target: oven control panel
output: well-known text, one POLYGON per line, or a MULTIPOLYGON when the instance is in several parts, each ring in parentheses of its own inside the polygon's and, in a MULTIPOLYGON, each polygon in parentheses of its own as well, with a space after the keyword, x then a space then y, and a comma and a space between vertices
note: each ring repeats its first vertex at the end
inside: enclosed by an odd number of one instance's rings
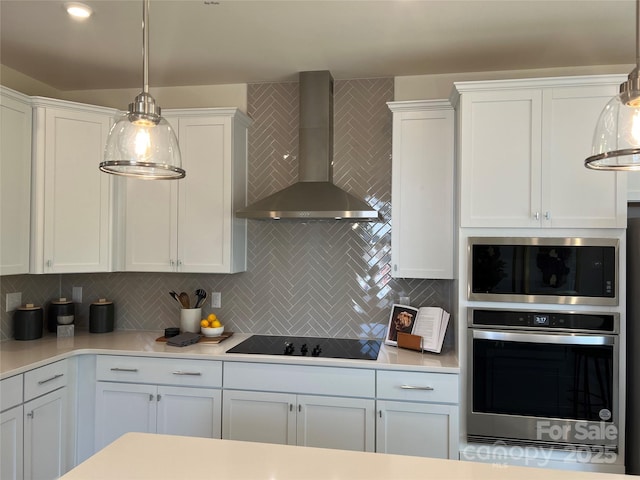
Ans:
POLYGON ((561 312, 509 310, 493 309, 472 309, 470 317, 470 327, 482 327, 486 326, 531 329, 537 328, 567 330, 575 330, 595 332, 618 333, 618 313, 603 313, 561 312))

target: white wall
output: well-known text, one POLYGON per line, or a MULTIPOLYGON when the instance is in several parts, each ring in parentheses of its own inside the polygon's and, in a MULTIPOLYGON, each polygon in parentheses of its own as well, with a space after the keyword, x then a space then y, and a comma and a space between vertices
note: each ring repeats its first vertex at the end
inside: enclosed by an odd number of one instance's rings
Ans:
MULTIPOLYGON (((28 95, 49 97, 78 102, 115 108, 125 110, 141 90, 142 84, 140 88, 126 89, 114 89, 63 91, 54 88, 3 65, 0 65, 0 84, 28 95)), ((246 113, 247 109, 247 84, 229 84, 227 85, 212 85, 177 87, 150 87, 150 92, 162 109, 175 108, 222 107, 236 107, 246 113)))
MULTIPOLYGON (((467 81, 564 76, 579 75, 628 73, 633 69, 634 65, 610 65, 606 66, 574 67, 564 67, 545 69, 519 70, 487 72, 469 72, 445 74, 405 76, 395 76, 394 100, 399 101, 449 98, 454 81, 467 81)), ((232 107, 236 107, 246 113, 247 109, 247 84, 229 84, 174 87, 151 87, 150 92, 162 108, 232 107)), ((61 91, 20 73, 0 64, 0 84, 29 95, 38 95, 122 109, 126 108, 140 90, 136 89, 116 89, 61 91)))
POLYGON ((607 66, 577 67, 567 67, 544 69, 518 70, 487 72, 468 72, 447 74, 429 75, 403 76, 395 77, 394 101, 444 99, 449 98, 454 82, 463 81, 473 81, 507 79, 528 78, 606 74, 627 74, 635 67, 631 65, 609 65, 607 66))
MULTIPOLYGON (((177 108, 222 107, 236 107, 247 113, 247 84, 228 84, 226 85, 214 85, 171 87, 150 87, 150 92, 162 109, 177 108)), ((142 88, 137 89, 113 89, 70 91, 64 92, 65 99, 79 102, 106 106, 125 110, 127 107, 140 92, 142 88)))

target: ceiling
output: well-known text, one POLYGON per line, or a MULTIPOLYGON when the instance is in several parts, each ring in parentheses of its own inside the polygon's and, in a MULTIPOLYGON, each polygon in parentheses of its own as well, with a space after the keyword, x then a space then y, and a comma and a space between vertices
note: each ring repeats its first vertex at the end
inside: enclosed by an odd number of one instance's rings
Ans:
MULTIPOLYGON (((323 0, 256 0, 152 0, 150 10, 150 86, 213 85, 217 84, 294 81, 301 70, 330 70, 336 79, 345 79, 577 66, 634 64, 635 57, 635 2, 631 0, 421 0, 323 0)), ((86 21, 72 21, 63 8, 64 0, 0 0, 0 63, 60 90, 130 88, 142 86, 142 1, 131 0, 86 0, 95 13, 86 21)))

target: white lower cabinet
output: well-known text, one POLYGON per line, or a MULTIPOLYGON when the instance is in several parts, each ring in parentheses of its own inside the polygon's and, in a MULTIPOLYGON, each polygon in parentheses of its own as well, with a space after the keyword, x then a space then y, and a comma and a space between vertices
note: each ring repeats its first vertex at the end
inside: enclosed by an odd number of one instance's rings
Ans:
POLYGON ((2 380, 0 384, 0 459, 0 479, 5 480, 11 479, 22 480, 36 479, 41 480, 56 479, 63 475, 71 466, 68 454, 74 449, 73 435, 69 435, 70 428, 68 388, 68 365, 66 359, 2 380))
POLYGON ((281 393, 246 391, 225 391, 223 403, 223 438, 227 439, 339 449, 361 451, 374 451, 374 412, 375 402, 371 399, 298 395, 291 393, 281 393))
POLYGON ((377 403, 378 413, 377 417, 376 432, 377 451, 383 453, 419 456, 437 458, 457 458, 458 452, 458 406, 411 402, 379 401, 377 403))
POLYGON ((376 452, 453 459, 458 459, 459 427, 459 376, 454 374, 419 372, 377 371, 376 452))
POLYGON ((158 433, 215 438, 221 438, 221 362, 213 361, 123 356, 98 356, 96 366, 95 451, 99 450, 127 432, 139 432, 158 433))
POLYGON ((96 393, 96 448, 101 449, 125 433, 132 432, 158 433, 211 438, 220 438, 220 404, 221 394, 220 390, 212 389, 98 382, 96 393))
POLYGON ((222 437, 228 439, 374 452, 375 448, 375 375, 373 370, 327 367, 312 367, 296 365, 274 365, 253 363, 229 362, 224 365, 224 380, 222 437))
POLYGON ((23 478, 23 406, 21 405, 0 413, 0 478, 3 480, 17 480, 23 478))
POLYGON ((52 479, 57 478, 66 473, 67 467, 66 462, 67 422, 66 410, 67 398, 67 386, 59 389, 24 404, 24 479, 52 479))

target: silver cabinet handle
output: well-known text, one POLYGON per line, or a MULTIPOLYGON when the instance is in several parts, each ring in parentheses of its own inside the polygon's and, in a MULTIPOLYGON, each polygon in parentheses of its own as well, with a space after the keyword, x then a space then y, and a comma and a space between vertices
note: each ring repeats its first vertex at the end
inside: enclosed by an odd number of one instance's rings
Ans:
POLYGON ((194 376, 200 376, 203 374, 200 372, 188 372, 178 371, 174 371, 173 374, 174 375, 194 376))
POLYGON ((546 220, 550 220, 551 219, 551 215, 549 211, 547 211, 544 216, 546 220))
POLYGON ((535 212, 534 217, 535 220, 539 220, 540 218, 540 214, 539 212, 535 212))
POLYGON ((434 388, 430 386, 420 386, 408 385, 404 384, 400 386, 401 389, 410 390, 415 390, 432 391, 435 389, 434 388))
POLYGON ((31 418, 32 420, 34 417, 34 411, 30 411, 32 412, 27 413, 27 417, 31 418))
POLYGON ((150 402, 154 400, 154 396, 153 394, 149 394, 149 400, 150 402))
POLYGON ((293 411, 293 404, 289 404, 289 411, 293 411))
POLYGON ((111 371, 122 372, 134 372, 132 373, 138 372, 138 369, 136 368, 125 368, 115 367, 110 369, 111 371))
POLYGON ((38 381, 38 385, 41 385, 57 379, 64 376, 64 374, 58 374, 46 379, 38 381))

